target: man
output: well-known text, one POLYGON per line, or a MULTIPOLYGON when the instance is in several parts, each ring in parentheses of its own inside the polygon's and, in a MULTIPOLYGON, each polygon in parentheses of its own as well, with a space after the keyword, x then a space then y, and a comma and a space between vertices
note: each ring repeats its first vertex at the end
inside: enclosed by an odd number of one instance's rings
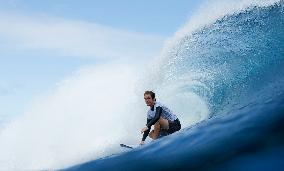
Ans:
POLYGON ((150 107, 150 108, 147 114, 147 122, 146 127, 142 128, 141 133, 144 133, 140 144, 143 145, 145 142, 146 137, 149 135, 149 137, 155 140, 159 137, 161 133, 164 135, 168 135, 180 130, 181 129, 181 125, 179 120, 175 114, 165 106, 156 101, 155 97, 155 93, 151 91, 145 91, 144 95, 144 99, 146 103, 146 105, 150 107), (151 126, 154 125, 154 130, 150 132, 151 126))

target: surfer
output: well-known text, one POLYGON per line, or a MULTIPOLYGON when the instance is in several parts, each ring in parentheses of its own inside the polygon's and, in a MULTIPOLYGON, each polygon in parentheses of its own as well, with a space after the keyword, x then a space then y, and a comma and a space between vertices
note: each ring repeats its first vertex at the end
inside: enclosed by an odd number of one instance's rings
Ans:
POLYGON ((146 127, 142 128, 141 133, 143 133, 142 141, 141 141, 140 145, 144 145, 146 137, 149 135, 149 137, 155 140, 156 139, 160 137, 158 136, 163 136, 168 135, 180 130, 181 129, 181 125, 179 120, 177 117, 170 109, 158 102, 156 102, 155 93, 151 91, 145 91, 144 96, 144 98, 146 105, 150 107, 150 108, 147 114, 147 122, 146 127), (150 132, 152 124, 153 126, 154 124, 154 128, 155 129, 150 132))

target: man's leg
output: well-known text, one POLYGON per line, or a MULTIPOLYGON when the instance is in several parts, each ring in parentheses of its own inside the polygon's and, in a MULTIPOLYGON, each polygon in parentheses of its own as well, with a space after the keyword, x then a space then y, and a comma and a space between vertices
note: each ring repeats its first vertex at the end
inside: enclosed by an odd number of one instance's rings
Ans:
POLYGON ((155 140, 156 139, 158 138, 160 131, 160 123, 157 121, 154 125, 154 130, 153 130, 149 133, 149 137, 155 140))
POLYGON ((160 118, 158 121, 160 125, 160 129, 168 130, 169 128, 169 124, 168 120, 161 117, 160 118))
POLYGON ((160 130, 163 129, 167 130, 169 129, 169 125, 168 120, 164 119, 161 117, 160 118, 157 122, 156 122, 154 126, 154 130, 150 132, 149 137, 153 139, 157 139, 158 138, 160 134, 160 130))

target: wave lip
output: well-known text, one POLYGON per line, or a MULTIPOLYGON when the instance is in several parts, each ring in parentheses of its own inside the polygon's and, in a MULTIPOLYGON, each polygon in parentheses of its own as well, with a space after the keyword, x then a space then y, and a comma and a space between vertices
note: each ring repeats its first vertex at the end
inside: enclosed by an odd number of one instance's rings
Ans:
POLYGON ((162 85, 178 84, 179 88, 172 91, 193 92, 206 100, 211 111, 211 116, 229 111, 232 107, 256 93, 256 91, 267 85, 266 75, 271 75, 275 74, 275 80, 269 80, 271 83, 277 80, 278 72, 272 73, 271 69, 276 68, 281 68, 283 57, 284 26, 283 7, 283 1, 267 7, 252 7, 232 15, 223 17, 212 24, 187 34, 177 42, 166 56, 162 60, 163 64, 159 72, 164 81, 162 85))

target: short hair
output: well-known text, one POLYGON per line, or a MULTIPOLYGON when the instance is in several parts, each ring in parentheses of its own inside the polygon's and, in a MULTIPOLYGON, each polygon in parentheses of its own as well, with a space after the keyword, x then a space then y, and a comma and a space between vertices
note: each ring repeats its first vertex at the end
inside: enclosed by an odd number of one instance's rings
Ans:
POLYGON ((155 93, 152 91, 146 91, 145 90, 144 95, 148 94, 153 98, 151 99, 155 99, 155 93))

